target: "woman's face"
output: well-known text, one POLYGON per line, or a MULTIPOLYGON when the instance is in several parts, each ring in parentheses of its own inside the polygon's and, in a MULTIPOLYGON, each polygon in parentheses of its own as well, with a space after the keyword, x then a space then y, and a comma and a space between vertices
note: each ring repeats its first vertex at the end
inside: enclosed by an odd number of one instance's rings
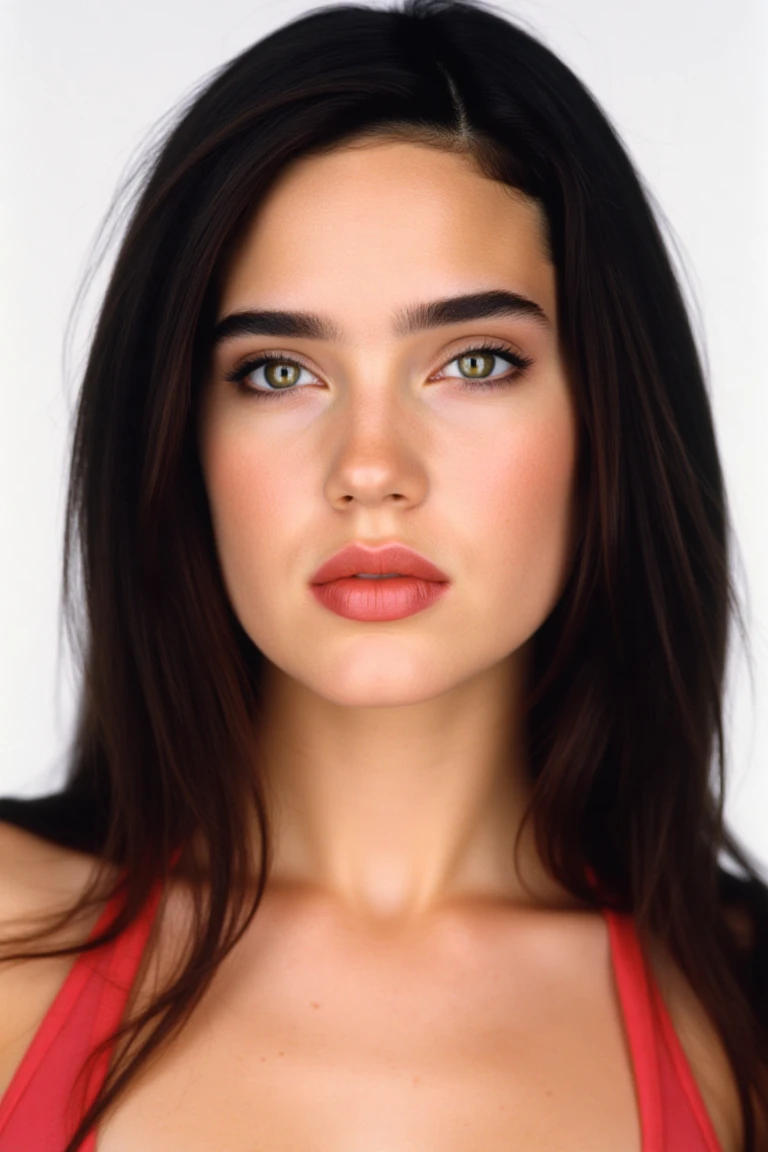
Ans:
POLYGON ((223 576, 235 613, 253 642, 283 673, 330 702, 362 706, 408 704, 435 697, 504 662, 521 658, 523 646, 551 612, 563 588, 575 541, 578 420, 557 345, 555 270, 544 258, 541 218, 533 203, 481 175, 463 158, 415 143, 371 142, 299 161, 283 172, 260 207, 227 272, 216 317, 263 310, 320 314, 331 329, 322 337, 239 334, 215 345, 200 411, 199 448, 223 576), (451 581, 446 594, 424 610, 397 620, 360 621, 340 616, 315 600, 309 584, 318 566, 352 540, 371 545, 400 541, 434 562, 451 581), (495 290, 520 294, 539 305, 544 323, 529 314, 491 315, 413 330, 396 330, 395 318, 413 305, 495 290), (266 351, 279 351, 282 359, 251 370, 239 387, 225 377, 266 351), (533 361, 522 373, 501 353, 468 353, 488 343, 533 361), (488 378, 506 381, 496 388, 479 387, 488 378))

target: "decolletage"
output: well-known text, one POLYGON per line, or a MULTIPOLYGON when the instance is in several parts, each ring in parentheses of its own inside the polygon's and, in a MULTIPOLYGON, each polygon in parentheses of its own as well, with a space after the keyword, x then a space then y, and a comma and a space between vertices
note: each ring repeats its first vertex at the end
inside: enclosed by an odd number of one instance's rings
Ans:
MULTIPOLYGON (((119 1025, 159 904, 162 889, 158 883, 137 920, 115 940, 91 952, 79 954, 33 1038, 0 1104, 0 1152, 62 1152, 107 1072, 111 1054, 105 1052, 87 1086, 87 1098, 71 1096, 75 1078, 88 1052, 119 1025)), ((609 933, 613 972, 632 1060, 642 1130, 642 1152, 723 1152, 687 1059, 643 952, 631 916, 615 913, 602 906, 609 933)), ((108 903, 88 939, 102 931, 116 914, 121 895, 108 903)), ((96 1132, 91 1131, 82 1145, 81 1152, 96 1152, 96 1132)))

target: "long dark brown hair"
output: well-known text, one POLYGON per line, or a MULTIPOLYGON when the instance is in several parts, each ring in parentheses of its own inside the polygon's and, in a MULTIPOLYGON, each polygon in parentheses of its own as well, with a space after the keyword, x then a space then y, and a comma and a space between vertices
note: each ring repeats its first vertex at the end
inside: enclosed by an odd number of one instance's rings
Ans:
MULTIPOLYGON (((768 1110, 767 887, 756 862, 724 826, 725 764, 722 699, 733 622, 746 635, 731 572, 731 530, 703 363, 652 200, 611 122, 582 82, 540 39, 482 0, 406 0, 389 10, 352 4, 315 8, 248 48, 202 84, 126 187, 133 197, 85 364, 74 429, 65 531, 63 590, 65 614, 81 665, 82 687, 64 791, 37 804, 39 832, 94 853, 104 864, 80 899, 48 928, 10 942, 38 942, 85 908, 124 891, 124 910, 90 948, 112 939, 137 917, 155 884, 168 879, 177 846, 195 898, 194 927, 183 971, 113 1035, 117 1053, 100 1091, 63 1152, 74 1152, 144 1063, 180 1030, 260 905, 274 855, 269 810, 252 740, 265 706, 260 683, 264 659, 234 615, 223 584, 196 446, 196 419, 222 280, 228 261, 272 182, 290 162, 375 133, 467 154, 484 174, 519 190, 541 206, 557 282, 558 330, 580 412, 579 480, 585 495, 584 531, 567 587, 535 637, 527 714, 533 797, 527 811, 545 867, 574 896, 598 908, 584 868, 602 878, 614 909, 634 916, 641 939, 662 938, 717 1027, 737 1078, 748 1152, 757 1152, 768 1110), (735 885, 752 914, 752 951, 738 945, 723 913, 735 885), (720 866, 727 854, 742 876, 720 866)), ((23 824, 22 802, 7 798, 0 815, 23 824)), ((84 942, 70 947, 11 954, 61 956, 82 951, 84 942)))

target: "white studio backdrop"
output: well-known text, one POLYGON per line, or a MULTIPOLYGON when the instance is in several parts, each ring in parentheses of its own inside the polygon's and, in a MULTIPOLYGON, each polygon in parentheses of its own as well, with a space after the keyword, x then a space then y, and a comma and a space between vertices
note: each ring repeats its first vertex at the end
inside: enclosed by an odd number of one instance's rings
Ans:
MULTIPOLYGON (((35 796, 63 785, 63 757, 74 723, 75 689, 72 657, 59 618, 65 480, 74 406, 87 338, 113 257, 113 247, 82 307, 74 338, 65 361, 65 328, 103 218, 121 179, 160 121, 212 71, 268 32, 312 7, 309 3, 249 0, 67 0, 0 0, 0 339, 2 343, 0 473, 0 795, 35 796)), ((615 125, 665 217, 661 222, 680 274, 710 374, 715 420, 736 533, 738 585, 746 602, 754 675, 739 648, 731 661, 726 712, 729 767, 726 818, 753 855, 768 870, 768 450, 768 352, 762 336, 768 307, 768 1, 740 0, 726 9, 716 0, 508 0, 503 9, 543 39, 589 86, 615 125)))

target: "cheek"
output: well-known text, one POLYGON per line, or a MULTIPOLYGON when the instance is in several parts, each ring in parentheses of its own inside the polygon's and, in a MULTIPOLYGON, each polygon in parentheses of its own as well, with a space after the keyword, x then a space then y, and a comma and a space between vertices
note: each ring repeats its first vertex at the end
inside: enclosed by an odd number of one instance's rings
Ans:
POLYGON ((257 598, 262 587, 266 597, 270 562, 276 562, 280 553, 268 547, 270 539, 279 540, 280 526, 289 523, 290 492, 286 484, 286 469, 279 459, 274 459, 269 447, 255 438, 251 428, 224 423, 210 427, 202 451, 202 462, 219 558, 227 589, 236 608, 242 589, 247 589, 250 602, 257 598))
POLYGON ((495 588, 495 604, 507 604, 519 619, 521 613, 536 626, 554 605, 562 589, 569 566, 574 527, 577 450, 577 431, 572 412, 566 408, 516 424, 502 443, 497 436, 492 447, 477 458, 473 479, 464 471, 465 506, 478 542, 478 555, 484 555, 492 570, 484 573, 487 588, 495 588), (470 507, 466 507, 466 493, 471 493, 470 507))

